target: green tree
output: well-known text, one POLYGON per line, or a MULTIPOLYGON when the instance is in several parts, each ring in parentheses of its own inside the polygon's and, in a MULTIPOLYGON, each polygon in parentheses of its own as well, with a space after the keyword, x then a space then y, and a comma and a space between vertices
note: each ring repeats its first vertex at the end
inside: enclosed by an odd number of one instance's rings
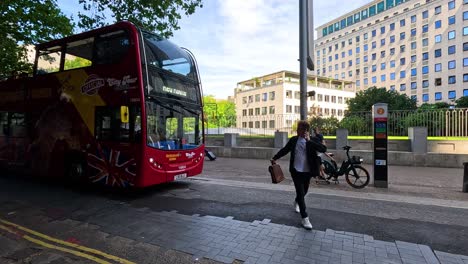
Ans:
POLYGON ((363 91, 359 91, 356 95, 356 97, 348 100, 348 109, 349 113, 363 112, 367 111, 371 111, 372 107, 375 103, 387 103, 389 110, 413 110, 417 108, 416 101, 411 99, 405 94, 401 94, 395 91, 387 90, 384 88, 380 88, 372 87, 363 91))
POLYGON ((339 126, 340 128, 344 128, 348 130, 350 135, 369 135, 373 132, 371 132, 372 124, 371 116, 369 115, 350 115, 352 116, 347 116, 343 118, 340 122, 339 126))
POLYGON ((180 28, 177 21, 181 19, 181 11, 186 15, 190 15, 194 13, 197 7, 202 7, 202 0, 159 0, 145 1, 123 0, 118 1, 100 0, 78 0, 85 10, 78 13, 79 20, 78 24, 80 28, 89 29, 104 26, 107 20, 106 13, 110 12, 112 17, 117 21, 126 20, 130 21, 148 30, 157 32, 164 37, 172 36, 172 32, 180 28))
POLYGON ((468 96, 464 96, 456 100, 456 107, 459 108, 468 108, 468 96))
POLYGON ((0 52, 0 78, 8 76, 18 71, 31 72, 32 64, 27 61, 27 45, 38 43, 65 36, 72 33, 73 26, 69 18, 64 15, 57 6, 56 0, 4 0, 0 2, 0 52))
POLYGON ((334 135, 336 134, 336 130, 338 127, 340 123, 338 119, 336 117, 332 117, 324 118, 317 116, 310 118, 309 122, 311 126, 311 128, 320 128, 321 131, 323 135, 334 135))
POLYGON ((219 100, 215 99, 213 95, 208 95, 203 97, 204 107, 204 111, 206 120, 208 123, 208 128, 223 127, 230 127, 235 126, 236 122, 235 104, 226 100, 219 100))
POLYGON ((422 110, 426 110, 443 109, 448 109, 450 105, 448 103, 444 102, 436 102, 438 103, 431 104, 427 103, 423 103, 418 109, 422 110))

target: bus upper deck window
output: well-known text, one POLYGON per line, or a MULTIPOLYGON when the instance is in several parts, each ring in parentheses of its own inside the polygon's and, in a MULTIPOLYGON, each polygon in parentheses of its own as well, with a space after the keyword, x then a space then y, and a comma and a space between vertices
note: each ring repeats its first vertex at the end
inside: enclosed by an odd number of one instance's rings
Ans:
POLYGON ((96 39, 95 50, 95 64, 112 64, 120 62, 126 54, 128 50, 130 45, 130 41, 128 35, 125 31, 121 30, 119 31, 113 32, 101 35, 96 39))
POLYGON ((61 48, 60 46, 54 46, 56 47, 52 47, 41 50, 38 51, 38 63, 37 67, 36 74, 45 74, 57 72, 60 70, 61 48))

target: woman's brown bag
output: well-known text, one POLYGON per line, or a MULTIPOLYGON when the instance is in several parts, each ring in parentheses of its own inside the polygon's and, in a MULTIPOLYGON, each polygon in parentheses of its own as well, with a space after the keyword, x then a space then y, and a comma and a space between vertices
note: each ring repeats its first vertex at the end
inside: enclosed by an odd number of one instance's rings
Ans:
POLYGON ((279 183, 285 179, 284 175, 280 166, 281 165, 276 164, 272 164, 268 169, 271 175, 271 177, 272 183, 276 184, 279 183))

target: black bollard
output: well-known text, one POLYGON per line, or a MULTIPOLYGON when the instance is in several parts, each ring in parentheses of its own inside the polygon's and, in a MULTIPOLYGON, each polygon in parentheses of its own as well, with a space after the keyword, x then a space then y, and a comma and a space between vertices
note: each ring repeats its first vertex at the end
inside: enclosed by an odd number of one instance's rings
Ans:
POLYGON ((463 184, 463 188, 462 192, 463 192, 467 193, 468 191, 468 162, 462 164, 464 164, 464 171, 463 184))

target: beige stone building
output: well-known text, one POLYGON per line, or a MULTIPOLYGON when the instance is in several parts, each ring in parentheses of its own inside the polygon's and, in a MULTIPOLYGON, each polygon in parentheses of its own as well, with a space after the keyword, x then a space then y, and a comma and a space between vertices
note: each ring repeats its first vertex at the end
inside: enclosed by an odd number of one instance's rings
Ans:
MULTIPOLYGON (((300 119, 300 96, 299 73, 287 71, 278 72, 240 82, 237 85, 234 92, 234 100, 237 114, 236 127, 241 128, 268 130, 273 131, 277 130, 284 131, 290 131, 296 121, 300 119)), ((308 75, 308 91, 315 91, 315 96, 307 97, 307 105, 309 116, 316 115, 327 117, 334 116, 342 120, 347 107, 346 103, 348 99, 355 96, 355 84, 349 81, 333 80, 329 78, 308 75)))
POLYGON ((318 39, 316 41, 316 75, 355 82, 357 90, 375 86, 398 91, 416 99, 419 104, 423 103, 446 102, 451 103, 463 96, 468 96, 468 0, 377 0, 335 19, 317 28, 318 39))

